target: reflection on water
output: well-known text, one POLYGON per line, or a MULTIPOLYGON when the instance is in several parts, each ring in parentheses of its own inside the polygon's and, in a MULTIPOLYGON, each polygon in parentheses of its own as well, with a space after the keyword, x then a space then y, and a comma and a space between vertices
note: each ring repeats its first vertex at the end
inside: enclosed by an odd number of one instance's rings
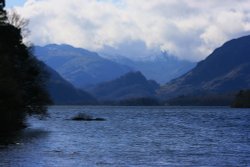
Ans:
POLYGON ((38 120, 32 117, 29 121, 30 127, 8 138, 0 137, 0 166, 9 167, 84 167, 122 167, 139 166, 143 167, 188 166, 250 166, 250 111, 244 110, 225 108, 192 108, 171 107, 173 108, 155 107, 100 107, 62 106, 49 108, 50 118, 43 120, 38 120), (107 119, 107 121, 99 122, 75 122, 68 119, 80 112, 83 112, 94 117, 101 117, 107 119))
POLYGON ((48 131, 47 131, 40 129, 36 129, 28 128, 24 130, 23 130, 13 133, 5 135, 3 134, 0 135, 0 149, 3 148, 8 148, 8 146, 13 145, 18 145, 30 142, 33 140, 34 140, 46 137, 48 135, 48 131))

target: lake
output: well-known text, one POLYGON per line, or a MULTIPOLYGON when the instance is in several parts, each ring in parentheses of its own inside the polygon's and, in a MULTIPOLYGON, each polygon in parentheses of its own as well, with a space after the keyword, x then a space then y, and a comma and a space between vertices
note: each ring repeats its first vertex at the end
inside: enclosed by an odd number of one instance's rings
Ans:
POLYGON ((185 166, 250 166, 250 109, 235 109, 220 107, 104 107, 100 106, 96 107, 76 106, 54 106, 49 108, 49 112, 50 116, 43 121, 33 117, 28 120, 30 126, 10 139, 1 138, 0 151, 0 166, 7 167, 135 167, 148 167, 185 166), (68 120, 79 113, 85 113, 97 117, 105 118, 107 121, 95 122, 80 122, 68 120))

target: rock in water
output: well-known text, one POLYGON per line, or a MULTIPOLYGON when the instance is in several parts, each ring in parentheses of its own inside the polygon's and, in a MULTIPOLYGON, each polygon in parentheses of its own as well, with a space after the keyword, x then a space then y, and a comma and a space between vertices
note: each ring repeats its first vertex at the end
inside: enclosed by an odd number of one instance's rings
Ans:
POLYGON ((75 116, 72 118, 71 119, 71 120, 78 121, 105 121, 105 119, 103 118, 95 118, 89 115, 83 113, 79 113, 79 114, 75 116))

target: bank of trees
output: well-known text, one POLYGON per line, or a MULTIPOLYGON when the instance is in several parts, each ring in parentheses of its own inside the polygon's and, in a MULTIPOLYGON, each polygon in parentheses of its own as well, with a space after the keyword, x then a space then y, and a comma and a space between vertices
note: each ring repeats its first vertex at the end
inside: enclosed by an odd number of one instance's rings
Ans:
POLYGON ((26 46, 23 42, 22 32, 23 24, 18 15, 14 16, 8 17, 5 10, 0 6, 0 132, 8 132, 22 128, 25 124, 25 119, 27 115, 38 114, 46 114, 46 105, 50 103, 50 99, 48 94, 45 88, 45 83, 48 76, 43 70, 38 60, 33 56, 30 48, 26 46))
POLYGON ((236 97, 232 105, 232 107, 237 108, 250 108, 250 90, 241 90, 236 96, 236 97))

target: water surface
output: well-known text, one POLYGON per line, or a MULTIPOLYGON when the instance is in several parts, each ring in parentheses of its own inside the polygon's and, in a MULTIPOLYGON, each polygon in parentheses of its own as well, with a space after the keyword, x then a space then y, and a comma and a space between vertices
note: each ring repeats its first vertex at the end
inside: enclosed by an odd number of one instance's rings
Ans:
POLYGON ((203 107, 97 107, 75 106, 55 106, 49 108, 50 117, 45 120, 39 120, 33 117, 29 121, 30 127, 21 132, 11 139, 1 139, 0 150, 0 166, 9 167, 92 167, 98 166, 109 167, 154 167, 177 166, 250 166, 250 111, 247 109, 235 109, 216 107, 211 108, 203 107), (67 120, 80 112, 107 119, 107 121, 101 122, 80 122, 67 120))

